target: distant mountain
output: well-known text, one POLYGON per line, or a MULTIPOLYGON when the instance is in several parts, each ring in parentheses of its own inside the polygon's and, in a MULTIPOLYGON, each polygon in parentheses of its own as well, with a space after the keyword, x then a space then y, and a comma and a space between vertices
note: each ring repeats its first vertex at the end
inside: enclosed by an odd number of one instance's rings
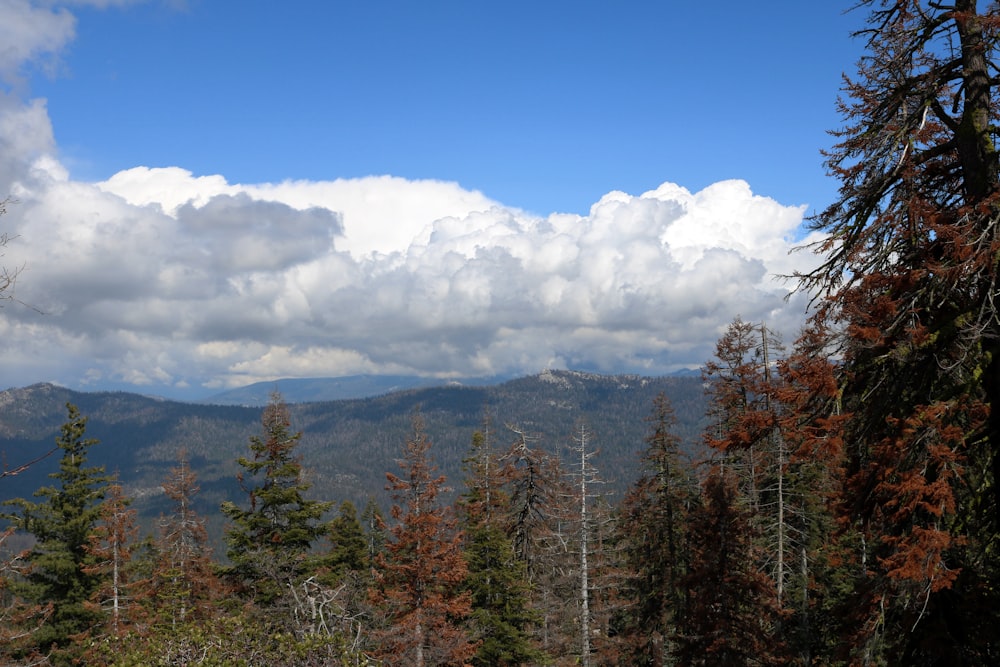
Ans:
POLYGON ((350 376, 330 378, 282 379, 269 382, 260 382, 216 394, 197 401, 202 404, 256 406, 266 405, 273 391, 279 391, 288 403, 298 403, 343 400, 372 397, 411 389, 440 386, 485 386, 497 384, 510 378, 468 378, 451 380, 413 376, 354 375, 350 376))
MULTIPOLYGON (((409 434, 414 410, 419 409, 433 444, 431 454, 452 488, 462 489, 461 461, 467 453, 473 432, 482 427, 485 413, 492 418, 496 446, 506 448, 516 440, 508 424, 531 435, 535 446, 564 456, 578 423, 586 420, 599 453, 593 461, 607 481, 607 492, 618 495, 639 473, 638 453, 643 449, 653 400, 661 390, 670 398, 678 418, 677 432, 695 457, 701 454, 700 434, 705 424, 705 402, 700 377, 605 376, 568 371, 548 371, 492 386, 445 386, 408 389, 370 398, 290 404, 293 428, 303 433, 299 451, 313 483, 313 496, 338 502, 349 499, 360 505, 372 496, 388 509, 385 473, 397 471, 402 447, 409 434)), ((119 392, 83 393, 45 384, 0 392, 0 460, 8 471, 49 451, 66 417, 65 403, 73 402, 88 419, 87 435, 102 441, 91 450, 91 461, 117 473, 149 531, 158 515, 168 509, 160 484, 184 448, 200 480, 197 509, 207 517, 217 538, 223 529, 218 505, 225 499, 245 500, 234 478, 238 470, 235 459, 246 454, 249 436, 260 433, 260 407, 190 404, 119 392)), ((57 467, 57 453, 18 474, 0 478, 0 500, 31 495, 57 467)))

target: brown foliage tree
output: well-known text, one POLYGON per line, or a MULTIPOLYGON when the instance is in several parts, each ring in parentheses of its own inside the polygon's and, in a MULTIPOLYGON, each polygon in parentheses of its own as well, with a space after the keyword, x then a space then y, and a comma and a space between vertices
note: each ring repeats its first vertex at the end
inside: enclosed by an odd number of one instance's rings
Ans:
POLYGON ((784 664, 782 642, 774 633, 778 616, 771 584, 767 576, 757 568, 753 544, 753 527, 748 513, 739 500, 735 475, 719 466, 710 473, 703 486, 703 503, 693 511, 691 522, 691 568, 683 581, 690 597, 687 612, 682 619, 677 655, 681 665, 735 666, 784 664))
MULTIPOLYGON (((857 633, 872 638, 871 628, 885 627, 885 659, 910 665, 948 658, 989 662, 998 649, 985 628, 998 619, 979 610, 997 607, 997 536, 1000 532, 1000 318, 996 296, 1000 291, 1000 162, 995 144, 999 83, 994 62, 1000 31, 999 4, 966 0, 943 3, 914 0, 864 0, 858 5, 870 11, 868 26, 859 33, 868 46, 854 77, 846 79, 841 109, 845 122, 827 165, 841 183, 839 199, 811 221, 826 236, 817 249, 826 261, 803 282, 817 297, 817 319, 839 333, 840 378, 846 412, 847 474, 845 517, 862 531, 866 572, 859 585, 857 633)), ((861 650, 861 659, 877 659, 869 643, 861 650)))
POLYGON ((157 559, 153 579, 153 593, 158 616, 171 627, 175 628, 191 619, 204 619, 212 614, 212 601, 221 594, 221 583, 215 575, 204 519, 193 509, 193 501, 199 490, 196 473, 191 469, 186 450, 181 450, 178 462, 162 485, 165 495, 173 503, 172 513, 160 519, 160 535, 157 544, 157 559))
POLYGON ((102 576, 102 584, 92 597, 92 601, 108 615, 108 634, 119 638, 136 619, 129 612, 138 607, 133 592, 139 583, 130 577, 129 567, 138 533, 136 510, 129 508, 130 499, 125 496, 120 482, 113 482, 107 487, 105 499, 101 505, 100 520, 94 531, 89 537, 88 551, 94 559, 93 564, 86 566, 84 571, 102 576))
POLYGON ((372 602, 386 613, 387 626, 378 633, 380 657, 392 664, 419 667, 426 665, 456 666, 469 664, 476 647, 467 634, 465 623, 471 609, 470 593, 463 588, 468 570, 461 549, 462 536, 451 508, 442 505, 437 501, 446 478, 437 474, 429 454, 431 442, 424 432, 422 419, 416 414, 413 424, 413 433, 405 446, 401 477, 391 473, 386 474, 395 502, 390 513, 396 522, 390 529, 390 537, 384 552, 376 556, 376 579, 372 594, 372 602))

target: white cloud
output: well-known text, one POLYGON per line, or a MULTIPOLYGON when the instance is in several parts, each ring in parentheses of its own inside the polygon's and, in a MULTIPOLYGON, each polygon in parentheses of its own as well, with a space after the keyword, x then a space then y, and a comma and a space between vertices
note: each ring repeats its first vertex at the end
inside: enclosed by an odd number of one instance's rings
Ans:
MULTIPOLYGON (((39 350, 38 338, 51 340, 43 367, 52 375, 51 356, 68 355, 62 382, 116 381, 155 385, 222 386, 287 376, 390 372, 454 375, 532 372, 554 365, 657 374, 704 361, 721 330, 738 313, 747 319, 764 319, 792 334, 801 315, 781 300, 786 290, 771 275, 792 265, 786 255, 802 212, 752 194, 745 183, 730 180, 694 194, 670 184, 635 197, 615 192, 594 205, 588 216, 533 217, 448 184, 387 178, 234 186, 217 177, 197 178, 180 170, 134 170, 95 185, 51 178, 13 213, 24 241, 17 249, 31 267, 18 295, 47 313, 8 308, 5 358, 39 350), (363 201, 388 202, 364 211, 363 242, 352 245, 351 215, 359 216, 363 201), (394 196, 425 203, 404 213, 394 196)), ((30 364, 22 364, 21 381, 33 381, 30 364)))
MULTIPOLYGON (((765 321, 791 338, 802 318, 802 301, 784 302, 786 288, 773 277, 814 259, 807 252, 788 256, 804 211, 753 194, 747 182, 727 180, 694 193, 669 182, 645 194, 608 193, 585 215, 534 216, 448 182, 379 177, 255 184, 230 183, 221 175, 197 176, 181 168, 134 167, 97 184, 74 181, 59 162, 44 102, 5 95, 0 97, 0 187, 20 200, 0 221, 4 230, 19 236, 3 260, 26 265, 16 296, 43 312, 11 305, 2 310, 0 359, 8 384, 25 384, 46 379, 91 388, 121 382, 147 388, 221 387, 281 377, 377 373, 416 373, 449 376, 531 373, 553 365, 619 372, 660 373, 703 363, 732 317, 765 321)), ((12 52, 0 54, 0 67, 15 72, 22 60, 57 51, 72 35, 72 17, 12 0, 0 5, 0 12, 35 21, 35 33, 15 38, 12 52)))
POLYGON ((52 59, 75 35, 75 19, 67 10, 37 5, 27 0, 0 0, 0 74, 0 78, 7 83, 20 83, 22 68, 28 63, 52 64, 52 59))

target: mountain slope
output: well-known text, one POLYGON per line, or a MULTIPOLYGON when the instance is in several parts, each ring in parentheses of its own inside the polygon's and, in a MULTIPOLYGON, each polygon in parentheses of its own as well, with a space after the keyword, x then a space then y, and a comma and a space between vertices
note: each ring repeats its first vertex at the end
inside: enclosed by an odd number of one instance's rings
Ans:
MULTIPOLYGON (((537 437, 536 446, 561 454, 571 442, 575 425, 585 419, 601 452, 594 460, 612 491, 620 491, 635 478, 653 398, 662 390, 671 398, 679 419, 678 433, 696 451, 705 411, 700 379, 688 377, 603 376, 565 371, 550 371, 488 387, 434 387, 402 391, 371 398, 290 405, 294 429, 304 432, 299 449, 314 484, 314 496, 335 501, 349 499, 360 505, 373 495, 386 507, 385 472, 394 471, 415 409, 420 410, 433 443, 432 455, 452 488, 461 489, 461 461, 487 410, 492 418, 498 446, 506 447, 516 439, 506 423, 537 437)), ((260 408, 180 403, 126 393, 81 393, 45 384, 0 392, 0 452, 8 469, 49 451, 66 415, 65 402, 73 402, 88 419, 88 436, 102 440, 91 452, 91 461, 117 472, 148 527, 167 507, 159 485, 185 448, 201 485, 198 507, 220 531, 219 503, 226 499, 243 500, 235 480, 237 456, 246 454, 248 437, 259 432, 260 408)), ((0 479, 0 499, 31 495, 57 466, 53 456, 19 474, 0 479)))

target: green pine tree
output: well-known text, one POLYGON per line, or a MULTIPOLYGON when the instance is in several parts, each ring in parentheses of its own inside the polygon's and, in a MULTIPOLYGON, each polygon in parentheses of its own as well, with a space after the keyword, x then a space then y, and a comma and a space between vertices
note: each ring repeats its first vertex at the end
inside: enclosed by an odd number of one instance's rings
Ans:
POLYGON ((222 571, 248 598, 264 608, 279 606, 289 590, 312 570, 315 558, 310 550, 324 534, 324 526, 320 521, 331 503, 307 499, 305 495, 311 485, 304 478, 302 464, 294 452, 302 433, 291 433, 289 411, 280 394, 274 393, 262 416, 263 436, 250 438, 251 457, 239 457, 238 462, 243 469, 238 478, 249 499, 249 508, 243 508, 230 501, 224 502, 220 510, 233 522, 227 533, 227 555, 231 563, 222 571))
POLYGON ((333 580, 338 580, 349 572, 362 572, 370 567, 368 555, 368 540, 363 530, 354 504, 349 501, 344 501, 339 508, 339 516, 331 521, 328 528, 328 535, 330 542, 330 550, 325 559, 325 564, 328 569, 333 580))
POLYGON ((685 592, 681 582, 689 566, 688 539, 689 508, 696 502, 698 490, 691 464, 683 459, 680 450, 681 439, 674 432, 676 421, 672 407, 666 395, 662 393, 656 397, 650 419, 651 431, 646 440, 647 448, 642 457, 645 472, 629 491, 623 503, 620 532, 630 572, 621 594, 631 603, 622 619, 622 633, 628 640, 630 657, 634 664, 670 664, 675 652, 673 638, 685 606, 685 592))
POLYGON ((68 417, 55 443, 63 452, 58 471, 49 475, 56 483, 38 489, 34 494, 41 501, 33 502, 23 499, 14 499, 4 504, 19 508, 20 512, 10 517, 16 526, 34 535, 36 542, 26 558, 30 566, 24 579, 17 587, 17 592, 29 601, 52 605, 52 613, 33 635, 34 647, 54 665, 72 664, 77 648, 74 643, 99 622, 101 611, 88 603, 102 583, 102 575, 95 570, 96 559, 90 548, 91 538, 101 517, 101 502, 110 480, 103 466, 87 466, 87 454, 97 440, 85 438, 86 422, 74 405, 67 403, 68 417))
POLYGON ((471 664, 478 666, 499 666, 547 663, 547 657, 532 644, 528 630, 541 622, 541 615, 530 607, 530 589, 526 562, 516 557, 512 541, 504 530, 504 521, 509 513, 510 499, 503 486, 510 468, 502 465, 492 449, 488 430, 474 432, 470 454, 465 460, 467 489, 460 502, 466 539, 465 556, 468 566, 466 585, 472 596, 471 619, 479 645, 471 664))

